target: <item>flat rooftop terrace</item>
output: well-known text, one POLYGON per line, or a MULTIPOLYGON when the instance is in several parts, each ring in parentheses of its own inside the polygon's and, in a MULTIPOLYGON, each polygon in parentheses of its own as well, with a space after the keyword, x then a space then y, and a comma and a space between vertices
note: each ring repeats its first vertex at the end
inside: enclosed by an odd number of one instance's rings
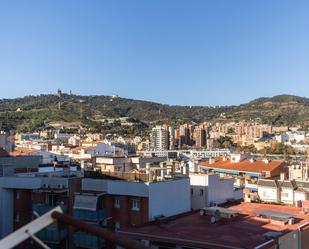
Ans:
POLYGON ((141 239, 148 239, 152 241, 204 248, 211 246, 211 248, 254 248, 270 240, 263 235, 269 232, 279 232, 283 234, 296 229, 301 225, 309 221, 309 214, 303 214, 300 208, 275 205, 248 203, 240 203, 226 208, 240 212, 240 216, 233 220, 221 220, 214 224, 210 223, 210 216, 202 216, 198 213, 191 213, 173 217, 157 222, 152 222, 143 226, 134 228, 124 228, 120 232, 132 238, 141 239), (257 217, 259 210, 271 210, 277 212, 287 213, 293 215, 296 220, 296 224, 288 225, 272 224, 267 220, 263 220, 257 217))

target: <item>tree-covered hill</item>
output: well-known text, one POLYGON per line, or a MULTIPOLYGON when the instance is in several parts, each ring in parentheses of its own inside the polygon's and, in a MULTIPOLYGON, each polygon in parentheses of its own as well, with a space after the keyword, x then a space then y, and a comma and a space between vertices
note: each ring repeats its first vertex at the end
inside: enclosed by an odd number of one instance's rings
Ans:
POLYGON ((64 94, 59 97, 51 94, 49 95, 27 96, 22 98, 0 100, 0 130, 7 130, 31 131, 46 128, 51 122, 74 122, 98 131, 109 128, 102 120, 109 118, 130 117, 136 124, 136 129, 145 129, 148 125, 152 125, 156 123, 168 122, 171 124, 177 124, 185 122, 222 121, 222 122, 246 120, 258 121, 275 125, 296 125, 307 126, 309 123, 309 99, 290 95, 281 95, 270 98, 260 98, 239 106, 208 107, 198 106, 180 106, 166 105, 152 102, 115 97, 105 96, 81 96, 64 94))

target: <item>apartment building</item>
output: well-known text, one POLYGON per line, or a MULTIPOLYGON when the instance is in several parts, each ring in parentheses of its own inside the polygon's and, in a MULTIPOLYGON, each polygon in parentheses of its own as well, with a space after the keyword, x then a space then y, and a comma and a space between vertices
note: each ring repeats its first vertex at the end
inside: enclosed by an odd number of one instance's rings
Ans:
MULTIPOLYGON (((81 192, 81 176, 80 172, 54 172, 50 173, 21 173, 10 176, 0 177, 0 238, 16 230, 29 222, 33 219, 34 214, 41 215, 52 209, 54 207, 60 205, 64 211, 69 214, 73 214, 74 192, 81 192)), ((39 238, 52 248, 71 248, 69 242, 72 241, 72 230, 62 225, 53 224, 36 234, 39 238)), ((20 248, 35 248, 36 245, 32 245, 30 241, 26 241, 20 248)))
POLYGON ((260 179, 258 182, 258 199, 264 202, 273 203, 282 203, 288 205, 301 205, 300 202, 309 200, 309 182, 305 181, 286 180, 266 179, 260 179))
POLYGON ((151 167, 159 167, 160 165, 166 161, 166 157, 161 157, 143 156, 139 156, 133 155, 135 156, 96 156, 95 159, 96 164, 96 168, 104 172, 129 172, 135 169, 145 169, 151 167))
POLYGON ((165 150, 169 149, 169 134, 168 129, 165 128, 161 126, 157 126, 153 128, 152 127, 151 138, 151 148, 155 150, 165 150))
POLYGON ((15 157, 9 156, 9 155, 6 151, 2 151, 0 158, 0 177, 3 176, 13 175, 15 173, 31 172, 35 172, 38 171, 38 167, 42 162, 42 157, 40 156, 19 156, 15 157))
POLYGON ((225 203, 230 200, 242 199, 242 190, 234 190, 234 183, 233 179, 221 179, 218 174, 204 174, 190 173, 189 178, 190 176, 191 198, 191 208, 194 210, 199 210, 206 207, 219 205, 220 204, 225 203))
MULTIPOLYGON (((108 220, 107 214, 104 201, 104 197, 105 193, 91 193, 75 193, 74 199, 73 214, 74 218, 84 221, 92 225, 99 226, 97 227, 107 228, 108 220)), ((76 230, 73 233, 73 243, 75 247, 80 248, 90 248, 95 249, 106 248, 107 244, 103 239, 88 233, 82 231, 76 230)))
POLYGON ((207 137, 206 130, 204 127, 205 126, 196 126, 194 129, 193 140, 194 138, 195 143, 195 147, 197 148, 201 148, 205 146, 206 145, 206 141, 207 137))
POLYGON ((210 158, 208 161, 199 163, 199 168, 204 171, 209 172, 214 172, 220 174, 221 177, 230 177, 234 179, 234 187, 244 187, 252 191, 257 191, 257 185, 258 179, 268 178, 275 177, 279 177, 282 171, 285 164, 284 160, 259 160, 249 159, 247 154, 232 154, 228 157, 224 157, 210 158))
POLYGON ((121 179, 117 177, 112 177, 103 173, 94 177, 92 176, 84 178, 82 182, 82 192, 92 192, 104 194, 106 213, 107 211, 107 217, 111 217, 111 221, 115 230, 117 230, 123 227, 140 225, 157 219, 160 217, 166 217, 190 211, 190 179, 185 176, 163 179, 159 181, 155 181, 149 178, 145 181, 141 179, 140 180, 127 178, 128 179, 121 179))
POLYGON ((12 152, 14 149, 14 140, 12 136, 8 132, 0 131, 0 148, 1 148, 6 151, 8 152, 12 152))

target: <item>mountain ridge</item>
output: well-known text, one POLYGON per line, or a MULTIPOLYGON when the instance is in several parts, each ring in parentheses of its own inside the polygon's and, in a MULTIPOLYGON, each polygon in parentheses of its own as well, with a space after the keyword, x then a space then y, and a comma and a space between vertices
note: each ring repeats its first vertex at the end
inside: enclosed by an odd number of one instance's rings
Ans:
POLYGON ((309 98, 292 95, 283 94, 265 98, 265 97, 255 99, 247 103, 239 105, 209 107, 211 106, 198 106, 161 104, 156 102, 117 97, 113 96, 97 95, 86 96, 78 95, 62 94, 60 97, 52 94, 42 94, 37 96, 32 95, 11 99, 0 99, 0 129, 5 130, 9 130, 30 131, 38 129, 44 129, 49 123, 57 121, 66 122, 78 122, 87 127, 99 130, 101 125, 105 130, 102 120, 110 118, 128 117, 140 124, 144 127, 159 123, 167 122, 171 124, 178 124, 184 122, 193 122, 197 123, 205 121, 219 121, 223 122, 244 120, 249 121, 253 121, 275 125, 285 125, 289 126, 293 125, 308 126, 309 122, 309 98))

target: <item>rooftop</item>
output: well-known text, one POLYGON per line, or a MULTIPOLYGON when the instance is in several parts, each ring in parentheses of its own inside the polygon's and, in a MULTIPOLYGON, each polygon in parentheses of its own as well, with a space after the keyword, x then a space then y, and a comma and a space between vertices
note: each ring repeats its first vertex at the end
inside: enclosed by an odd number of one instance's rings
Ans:
POLYGON ((232 162, 228 160, 224 161, 222 157, 219 157, 215 158, 213 163, 205 162, 201 162, 199 166, 203 166, 216 169, 220 169, 237 171, 246 172, 252 172, 256 173, 269 172, 274 170, 284 165, 284 161, 282 160, 275 160, 267 162, 260 160, 255 161, 245 160, 238 162, 232 162))
POLYGON ((231 248, 235 247, 240 248, 253 248, 270 240, 264 236, 267 233, 286 233, 309 221, 309 214, 302 214, 300 208, 276 205, 249 203, 242 203, 227 208, 240 213, 239 217, 231 221, 227 220, 221 220, 215 224, 211 224, 209 216, 202 216, 198 213, 191 213, 181 216, 171 218, 159 223, 153 222, 143 226, 135 228, 125 228, 121 230, 122 233, 134 238, 146 238, 151 239, 157 242, 173 243, 188 246, 206 247, 210 245, 217 245, 213 248, 223 248, 221 247, 231 248), (258 218, 257 215, 264 210, 271 212, 284 213, 295 217, 297 223, 290 225, 273 224, 265 220, 258 218))
POLYGON ((38 150, 32 149, 28 149, 24 148, 26 149, 16 150, 10 153, 10 156, 23 156, 28 155, 37 151, 38 150))

